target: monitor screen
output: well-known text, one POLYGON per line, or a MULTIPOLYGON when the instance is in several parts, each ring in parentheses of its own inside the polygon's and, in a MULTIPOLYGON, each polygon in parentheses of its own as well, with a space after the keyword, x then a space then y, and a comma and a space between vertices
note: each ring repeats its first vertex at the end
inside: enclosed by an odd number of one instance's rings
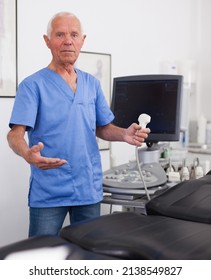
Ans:
POLYGON ((147 126, 152 130, 146 141, 148 143, 156 143, 160 141, 178 141, 180 136, 180 125, 181 103, 182 80, 182 76, 178 75, 139 75, 137 76, 118 77, 113 79, 113 88, 111 108, 115 116, 113 124, 125 128, 129 127, 134 122, 138 123, 138 118, 140 114, 145 113, 151 116, 151 121, 147 126))

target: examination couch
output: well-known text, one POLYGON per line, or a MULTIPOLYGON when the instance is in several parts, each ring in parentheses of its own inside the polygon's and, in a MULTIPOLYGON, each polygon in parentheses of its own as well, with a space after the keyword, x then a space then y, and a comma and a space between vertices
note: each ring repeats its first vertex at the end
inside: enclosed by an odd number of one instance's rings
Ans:
POLYGON ((210 173, 199 179, 182 182, 149 201, 146 205, 146 209, 147 215, 142 215, 132 212, 125 212, 115 213, 111 215, 102 216, 99 218, 82 224, 65 227, 61 232, 61 237, 70 242, 74 243, 82 248, 92 252, 122 259, 167 259, 171 260, 178 259, 211 259, 211 174, 210 173))
MULTIPOLYGON (((211 172, 201 178, 182 182, 150 200, 146 205, 146 215, 140 214, 133 212, 120 212, 102 216, 101 217, 78 224, 68 226, 63 228, 57 241, 69 248, 69 253, 66 258, 71 259, 116 259, 173 260, 211 260, 211 172)), ((29 249, 31 240, 35 249, 38 237, 35 239, 22 241, 22 247, 17 243, 0 249, 0 259, 7 259, 14 251, 18 253, 18 247, 22 250, 25 243, 24 251, 29 249)), ((40 237, 40 240, 45 239, 45 246, 52 246, 52 244, 47 245, 49 237, 40 237)), ((39 247, 43 247, 42 243, 39 247)), ((55 238, 51 237, 51 240, 55 238)))

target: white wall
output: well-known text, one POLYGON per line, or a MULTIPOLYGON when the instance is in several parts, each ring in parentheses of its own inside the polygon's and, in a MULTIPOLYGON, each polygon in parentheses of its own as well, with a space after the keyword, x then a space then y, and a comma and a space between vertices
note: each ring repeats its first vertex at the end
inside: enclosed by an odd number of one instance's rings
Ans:
POLYGON ((211 73, 211 38, 210 34, 211 18, 210 14, 211 10, 211 1, 209 0, 203 0, 202 3, 200 21, 201 29, 199 41, 200 41, 200 51, 198 52, 199 62, 200 62, 198 72, 200 81, 200 85, 198 94, 201 107, 201 113, 202 111, 207 119, 207 120, 211 121, 211 112, 210 108, 211 92, 211 85, 210 81, 211 73))
MULTIPOLYGON (((202 61, 203 73, 209 73, 211 64, 206 63, 210 48, 209 34, 211 3, 207 0, 108 0, 104 1, 92 0, 61 0, 57 1, 47 0, 18 0, 18 81, 42 67, 46 66, 50 60, 50 54, 44 43, 42 36, 46 31, 46 26, 49 19, 56 12, 65 10, 72 11, 81 19, 87 38, 83 50, 88 51, 110 53, 112 57, 112 78, 116 76, 149 73, 159 73, 161 62, 166 61, 174 62, 179 66, 186 61, 193 60, 200 64, 202 61), (205 56, 201 52, 201 48, 205 52, 205 56), (202 26, 203 30, 201 35, 202 26)), ((29 168, 26 163, 9 149, 6 140, 6 134, 8 130, 8 122, 14 99, 2 98, 0 102, 0 149, 1 155, 0 168, 1 172, 0 197, 0 223, 1 227, 0 240, 0 246, 26 238, 28 227, 28 216, 27 199, 29 168)), ((112 148, 112 154, 117 164, 126 162, 133 155, 134 149, 123 143, 113 143, 112 148)), ((104 170, 109 167, 109 155, 103 152, 102 157, 104 170)), ((201 94, 209 92, 209 78, 207 74, 201 94)), ((208 104, 201 105, 209 112, 208 104)), ((194 93, 193 99, 195 99, 198 93, 194 93)))
POLYGON ((28 226, 27 222, 28 218, 27 198, 28 184, 29 168, 22 158, 19 157, 12 152, 8 146, 6 138, 6 135, 9 130, 8 123, 12 106, 14 99, 12 98, 4 98, 0 100, 0 153, 1 157, 0 166, 0 223, 1 227, 0 240, 0 246, 19 239, 24 236, 28 226))

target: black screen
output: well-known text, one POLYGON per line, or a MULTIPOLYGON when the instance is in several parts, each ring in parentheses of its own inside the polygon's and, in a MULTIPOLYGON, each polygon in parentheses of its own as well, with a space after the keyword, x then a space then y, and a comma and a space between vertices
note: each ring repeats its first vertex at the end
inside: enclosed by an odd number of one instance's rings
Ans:
POLYGON ((152 130, 146 142, 175 141, 179 140, 180 122, 180 108, 181 92, 182 76, 176 75, 141 75, 139 76, 134 76, 114 78, 113 85, 113 91, 111 108, 115 116, 113 123, 118 126, 126 128, 134 122, 138 123, 138 118, 141 113, 145 113, 151 116, 151 121, 147 126, 152 130))

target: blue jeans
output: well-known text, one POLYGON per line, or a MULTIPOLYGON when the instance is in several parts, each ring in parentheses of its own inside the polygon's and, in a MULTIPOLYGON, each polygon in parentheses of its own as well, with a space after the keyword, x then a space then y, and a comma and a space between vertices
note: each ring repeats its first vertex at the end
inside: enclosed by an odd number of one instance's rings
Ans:
POLYGON ((84 221, 85 220, 94 218, 100 216, 100 203, 89 205, 75 206, 71 206, 44 208, 36 208, 30 207, 30 218, 29 233, 29 237, 43 235, 58 235, 61 229, 67 213, 69 213, 70 224, 72 224, 84 221))

